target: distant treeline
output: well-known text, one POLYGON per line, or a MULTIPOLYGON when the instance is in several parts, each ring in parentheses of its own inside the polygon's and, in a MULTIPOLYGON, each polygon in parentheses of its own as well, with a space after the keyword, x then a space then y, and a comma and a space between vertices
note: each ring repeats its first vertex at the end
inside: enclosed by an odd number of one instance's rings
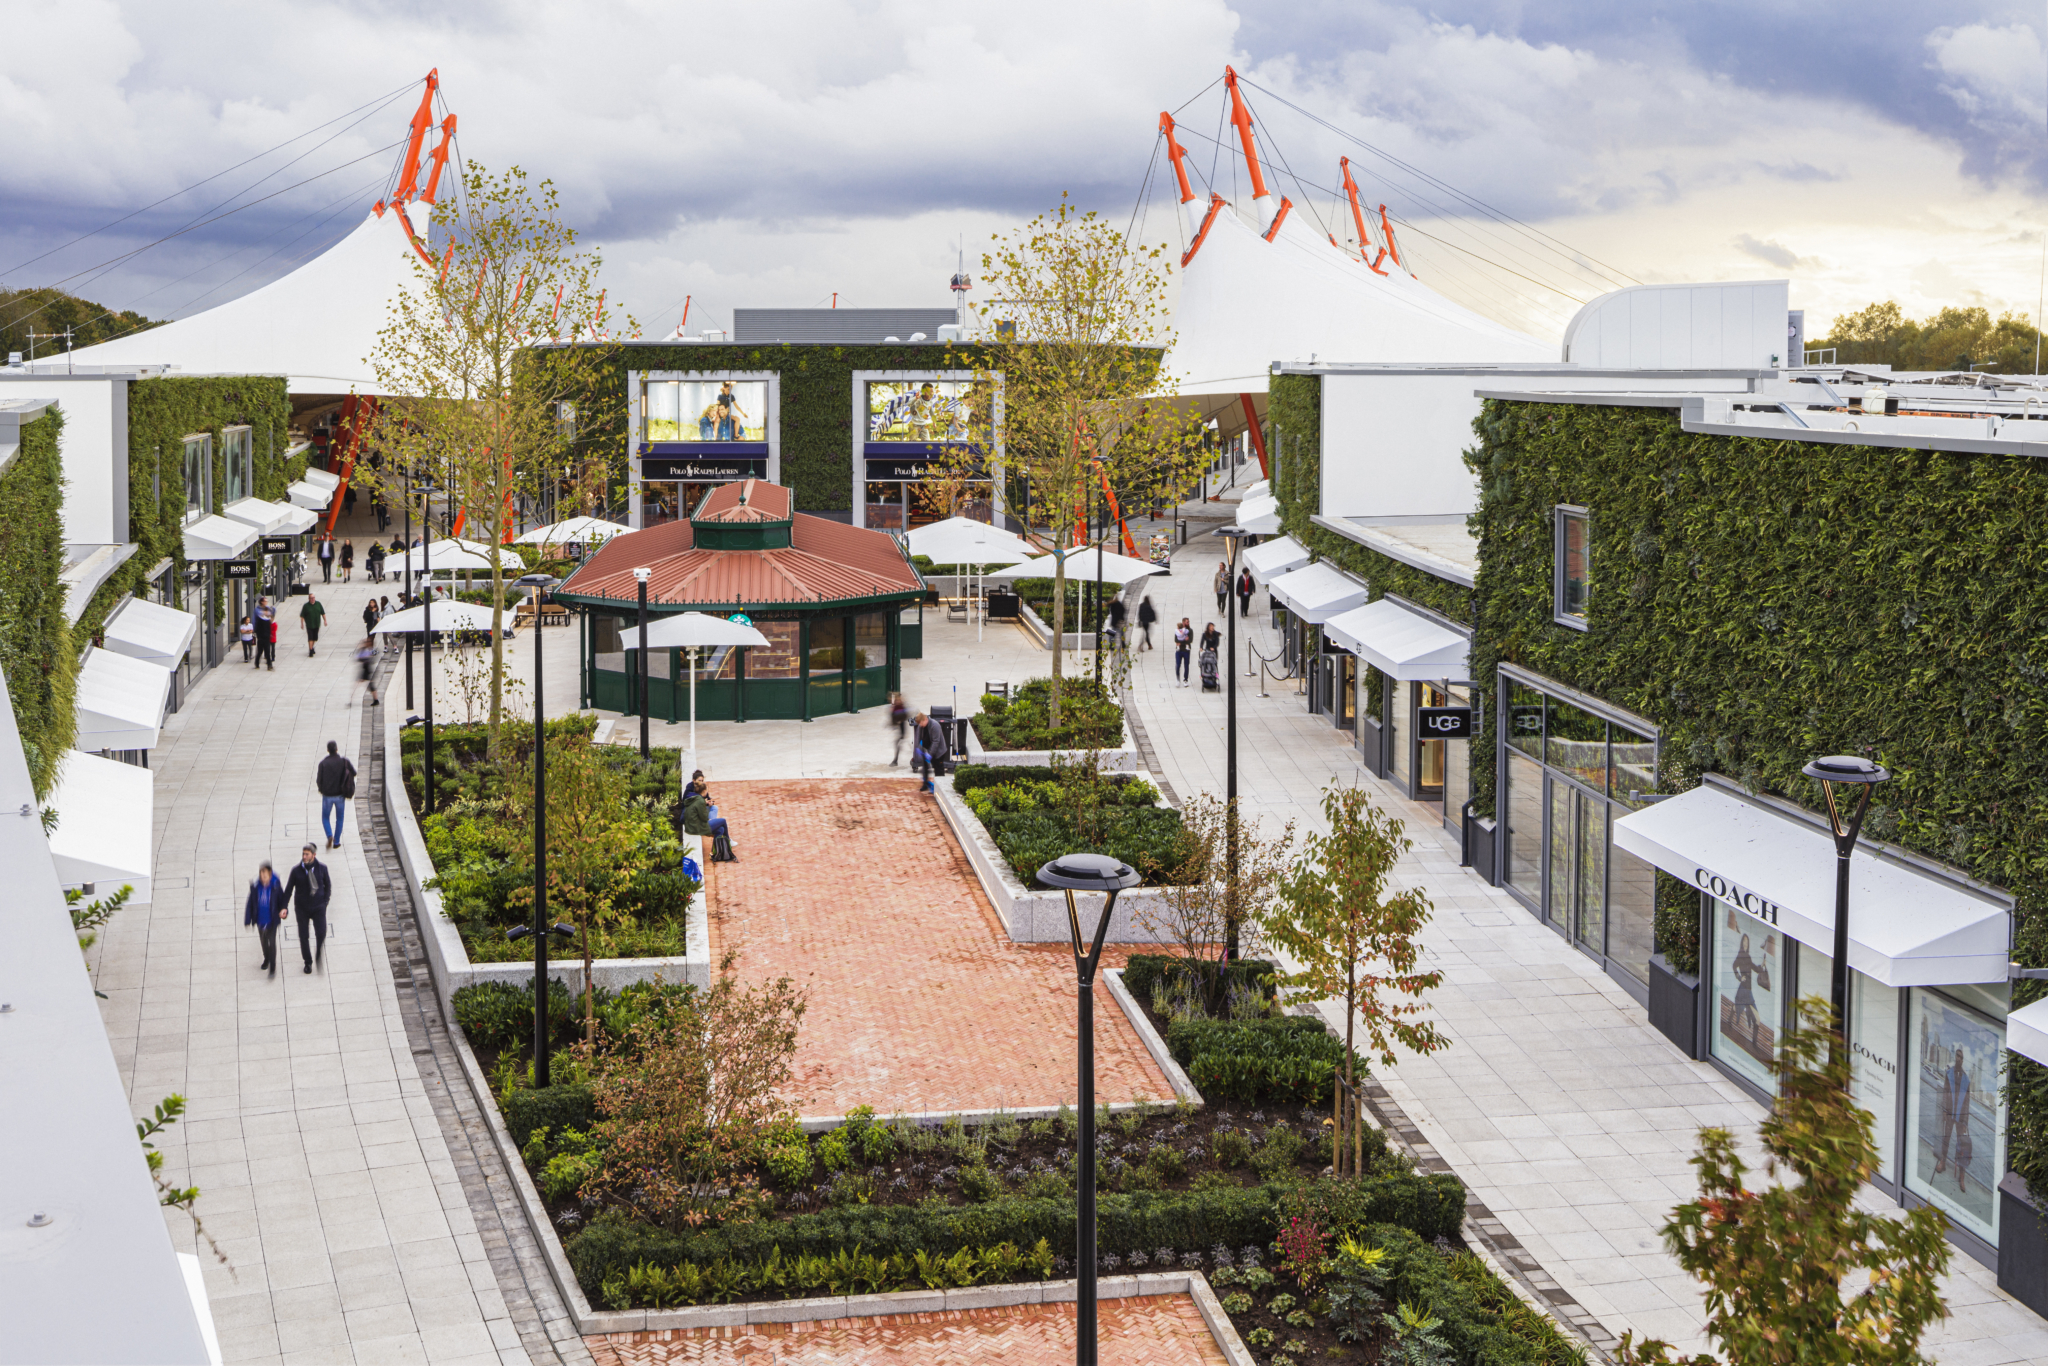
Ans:
POLYGON ((1894 369, 1908 371, 1971 370, 2011 374, 2034 374, 2040 333, 2026 315, 2003 314, 1994 321, 1985 308, 1947 307, 1921 322, 1906 317, 1897 301, 1885 301, 1835 318, 1828 337, 1806 342, 1808 350, 1834 347, 1838 364, 1890 364, 1894 369))
POLYGON ((110 309, 57 288, 13 289, 0 285, 0 359, 6 353, 19 352, 25 357, 58 355, 66 349, 64 339, 38 335, 31 346, 29 334, 63 333, 68 326, 73 330, 71 345, 75 349, 159 325, 164 321, 150 319, 134 311, 110 309))

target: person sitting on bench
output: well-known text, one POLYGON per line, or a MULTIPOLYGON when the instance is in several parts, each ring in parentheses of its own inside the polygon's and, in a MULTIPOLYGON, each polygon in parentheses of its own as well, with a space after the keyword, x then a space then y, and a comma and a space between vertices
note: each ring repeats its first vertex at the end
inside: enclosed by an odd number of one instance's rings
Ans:
POLYGON ((717 809, 708 792, 708 782, 698 769, 685 791, 683 806, 683 830, 686 835, 709 836, 713 843, 710 861, 737 861, 731 845, 728 822, 717 814, 717 809))

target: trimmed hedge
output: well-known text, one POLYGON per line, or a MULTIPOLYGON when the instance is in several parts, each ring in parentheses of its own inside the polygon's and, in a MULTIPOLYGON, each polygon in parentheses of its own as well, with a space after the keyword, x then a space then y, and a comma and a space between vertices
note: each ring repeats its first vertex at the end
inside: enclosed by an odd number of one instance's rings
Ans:
MULTIPOLYGON (((878 1256, 953 1252, 1008 1242, 1028 1248, 1043 1237, 1056 1249, 1075 1245, 1076 1207, 1073 1202, 1010 1197, 968 1207, 858 1206, 781 1219, 674 1234, 608 1211, 567 1242, 566 1252, 585 1293, 596 1294, 606 1279, 643 1262, 659 1265, 765 1258, 778 1245, 785 1255, 824 1255, 855 1246, 878 1256)), ((1151 1252, 1161 1247, 1204 1252, 1220 1243, 1233 1248, 1269 1244, 1277 1235, 1284 1187, 1268 1185, 1166 1194, 1101 1195, 1098 1205, 1098 1248, 1104 1253, 1151 1252)), ((1398 1224, 1428 1239, 1455 1235, 1463 1218, 1464 1188, 1455 1177, 1399 1175, 1356 1181, 1355 1206, 1370 1222, 1398 1224)))
MULTIPOLYGON (((1291 1016, 1245 1020, 1179 1019, 1168 1026, 1166 1042, 1173 1057, 1186 1068, 1190 1079, 1209 1099, 1259 1103, 1319 1105, 1332 1101, 1334 1081, 1344 1064, 1344 1046, 1316 1018, 1291 1016)), ((1354 1059, 1359 1076, 1367 1070, 1363 1058, 1354 1059)))
POLYGON ((587 1130, 596 1118, 594 1096, 589 1085, 557 1084, 541 1089, 515 1089, 502 1100, 500 1107, 510 1134, 516 1146, 524 1148, 535 1129, 545 1126, 557 1134, 566 1129, 587 1130))
MULTIPOLYGON (((1148 1004, 1154 990, 1165 982, 1169 974, 1179 973, 1182 960, 1179 956, 1163 954, 1133 954, 1127 959, 1123 980, 1124 985, 1139 1002, 1148 1004)), ((1275 986, 1264 980, 1277 972, 1277 965, 1269 961, 1240 959, 1223 967, 1226 984, 1257 992, 1271 1000, 1276 994, 1275 986)))

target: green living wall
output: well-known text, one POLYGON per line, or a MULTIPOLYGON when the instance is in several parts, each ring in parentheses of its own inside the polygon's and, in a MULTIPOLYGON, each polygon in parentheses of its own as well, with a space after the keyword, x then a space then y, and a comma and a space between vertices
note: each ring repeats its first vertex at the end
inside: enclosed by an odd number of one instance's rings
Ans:
POLYGON ((187 435, 212 434, 214 455, 212 512, 219 511, 225 487, 225 428, 246 425, 253 429, 256 496, 283 503, 289 485, 304 474, 304 456, 286 460, 290 411, 285 379, 276 376, 170 377, 143 379, 128 386, 130 538, 140 547, 99 589, 78 625, 83 632, 96 632, 123 596, 140 591, 149 569, 168 556, 182 569, 184 509, 183 440, 187 435))
POLYGON ((75 698, 77 660, 59 578, 65 559, 61 512, 63 484, 59 443, 63 418, 54 404, 39 417, 20 428, 21 448, 0 475, 0 659, 38 800, 47 795, 58 760, 76 735, 75 698))
MULTIPOLYGON (((1488 679, 1505 659, 1642 714, 1661 726, 1664 790, 1686 790, 1710 770, 1819 810, 1820 794, 1799 770, 1812 757, 1833 753, 1869 755, 1895 774, 1874 798, 1868 832, 2012 892, 2018 900, 2017 959, 2048 966, 2048 785, 2041 780, 2048 716, 2048 463, 2015 457, 1687 434, 1669 409, 1487 401, 1468 460, 1482 484, 1475 677, 1488 679), (1552 508, 1563 502, 1590 508, 1592 597, 1586 632, 1552 625, 1552 508)), ((2048 1181, 2048 1073, 2022 1060, 2014 1067, 2011 1163, 2031 1180, 2048 1181)), ((1668 879, 1657 917, 1660 947, 1682 967, 1697 956, 1697 898, 1668 879)), ((1484 741, 1475 747, 1475 782, 1491 794, 1496 709, 1488 708, 1484 741)), ((2023 983, 2017 1002, 2041 990, 2023 983)))

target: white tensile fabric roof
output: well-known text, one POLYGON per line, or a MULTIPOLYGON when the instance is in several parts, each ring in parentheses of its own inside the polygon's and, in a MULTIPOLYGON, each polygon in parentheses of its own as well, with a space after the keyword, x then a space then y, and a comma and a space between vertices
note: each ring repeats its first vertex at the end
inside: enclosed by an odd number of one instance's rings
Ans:
POLYGON ((1443 297, 1387 260, 1383 277, 1320 238, 1298 208, 1291 212, 1270 243, 1226 205, 1218 211, 1198 252, 1182 273, 1174 319, 1175 339, 1164 363, 1183 395, 1266 393, 1273 362, 1319 360, 1356 363, 1555 362, 1558 347, 1506 327, 1443 297))
POLYGON ((370 362, 380 331, 390 322, 389 305, 402 293, 417 288, 416 257, 397 214, 371 215, 340 242, 285 276, 236 299, 166 325, 76 350, 73 364, 96 366, 168 366, 187 374, 285 374, 290 393, 383 395, 370 362))
POLYGON ((48 803, 58 817, 49 835, 50 851, 63 884, 68 887, 94 883, 102 896, 124 884, 132 887, 131 905, 151 902, 151 854, 153 807, 153 775, 146 768, 74 750, 66 755, 48 803))

